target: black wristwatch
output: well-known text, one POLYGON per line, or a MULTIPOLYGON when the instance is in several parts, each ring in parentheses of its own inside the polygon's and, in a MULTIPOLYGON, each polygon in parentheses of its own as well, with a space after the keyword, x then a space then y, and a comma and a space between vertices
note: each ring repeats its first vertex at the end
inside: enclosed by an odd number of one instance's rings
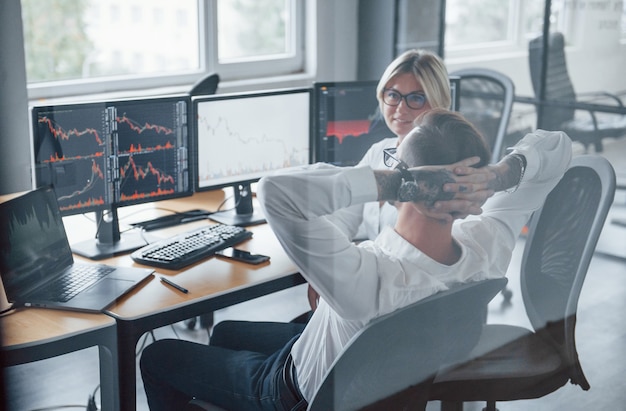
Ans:
POLYGON ((520 154, 512 154, 511 156, 512 158, 516 158, 519 162, 520 168, 520 174, 519 179, 516 185, 510 189, 504 190, 507 193, 514 193, 519 187, 521 183, 524 176, 527 163, 525 156, 520 154))
POLYGON ((397 193, 397 198, 399 202, 408 202, 415 201, 420 190, 419 187, 412 174, 405 168, 398 167, 397 169, 401 174, 402 180, 397 193))

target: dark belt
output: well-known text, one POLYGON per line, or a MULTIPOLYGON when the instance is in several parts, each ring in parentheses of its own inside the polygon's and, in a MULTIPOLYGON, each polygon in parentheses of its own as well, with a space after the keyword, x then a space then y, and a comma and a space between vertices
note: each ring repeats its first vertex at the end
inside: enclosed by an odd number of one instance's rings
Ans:
POLYGON ((298 382, 297 382, 295 365, 293 363, 292 356, 288 355, 283 368, 283 381, 289 392, 292 396, 294 401, 295 406, 292 409, 293 411, 298 410, 305 410, 308 404, 302 395, 298 387, 298 382))

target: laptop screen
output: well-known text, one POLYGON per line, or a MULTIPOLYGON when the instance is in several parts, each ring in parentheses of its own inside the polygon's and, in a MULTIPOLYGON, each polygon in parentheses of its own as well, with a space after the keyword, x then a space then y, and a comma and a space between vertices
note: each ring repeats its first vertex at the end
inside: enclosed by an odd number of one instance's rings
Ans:
POLYGON ((43 187, 21 196, 0 204, 0 273, 7 297, 12 302, 14 296, 22 295, 39 284, 48 277, 56 274, 62 269, 70 265, 73 261, 71 252, 54 192, 51 187, 43 187))

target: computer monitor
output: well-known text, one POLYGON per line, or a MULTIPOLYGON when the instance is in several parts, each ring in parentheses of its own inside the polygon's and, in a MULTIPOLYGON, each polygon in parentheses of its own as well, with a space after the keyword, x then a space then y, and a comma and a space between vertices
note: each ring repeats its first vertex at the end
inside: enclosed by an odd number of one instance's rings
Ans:
POLYGON ((168 97, 58 105, 37 106, 32 108, 34 165, 35 186, 52 185, 56 192, 62 216, 96 211, 96 239, 72 245, 74 253, 93 259, 98 259, 133 250, 147 244, 139 235, 120 234, 117 207, 161 200, 193 194, 189 155, 190 150, 188 129, 190 100, 188 96, 168 97))
POLYGON ((310 144, 310 122, 311 88, 292 88, 276 90, 207 96, 193 99, 194 123, 194 135, 197 142, 196 191, 213 190, 226 187, 233 187, 236 207, 231 210, 220 211, 208 216, 213 220, 225 224, 245 226, 265 221, 261 211, 253 206, 250 184, 257 181, 263 176, 284 168, 305 165, 311 163, 310 144))
MULTIPOLYGON (((377 81, 345 81, 343 82, 315 82, 313 88, 313 110, 312 139, 314 156, 312 161, 329 163, 339 166, 353 166, 357 164, 373 144, 385 138, 395 136, 393 132, 387 127, 380 111, 376 93, 377 81)), ((458 110, 460 79, 456 77, 450 77, 452 104, 451 110, 458 110)))

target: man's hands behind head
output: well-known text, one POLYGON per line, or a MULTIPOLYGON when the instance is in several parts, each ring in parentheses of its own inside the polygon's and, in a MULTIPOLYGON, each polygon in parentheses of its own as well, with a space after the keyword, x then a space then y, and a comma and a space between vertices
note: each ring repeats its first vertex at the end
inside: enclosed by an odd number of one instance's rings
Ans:
POLYGON ((479 162, 479 157, 472 157, 456 163, 444 166, 427 166, 419 167, 409 170, 446 170, 454 181, 443 184, 443 191, 454 196, 448 200, 437 200, 429 207, 426 214, 430 217, 441 220, 450 221, 467 217, 469 215, 478 215, 482 213, 482 207, 489 197, 493 195, 494 191, 489 188, 490 184, 496 177, 495 173, 492 166, 477 168, 471 166, 479 162))

